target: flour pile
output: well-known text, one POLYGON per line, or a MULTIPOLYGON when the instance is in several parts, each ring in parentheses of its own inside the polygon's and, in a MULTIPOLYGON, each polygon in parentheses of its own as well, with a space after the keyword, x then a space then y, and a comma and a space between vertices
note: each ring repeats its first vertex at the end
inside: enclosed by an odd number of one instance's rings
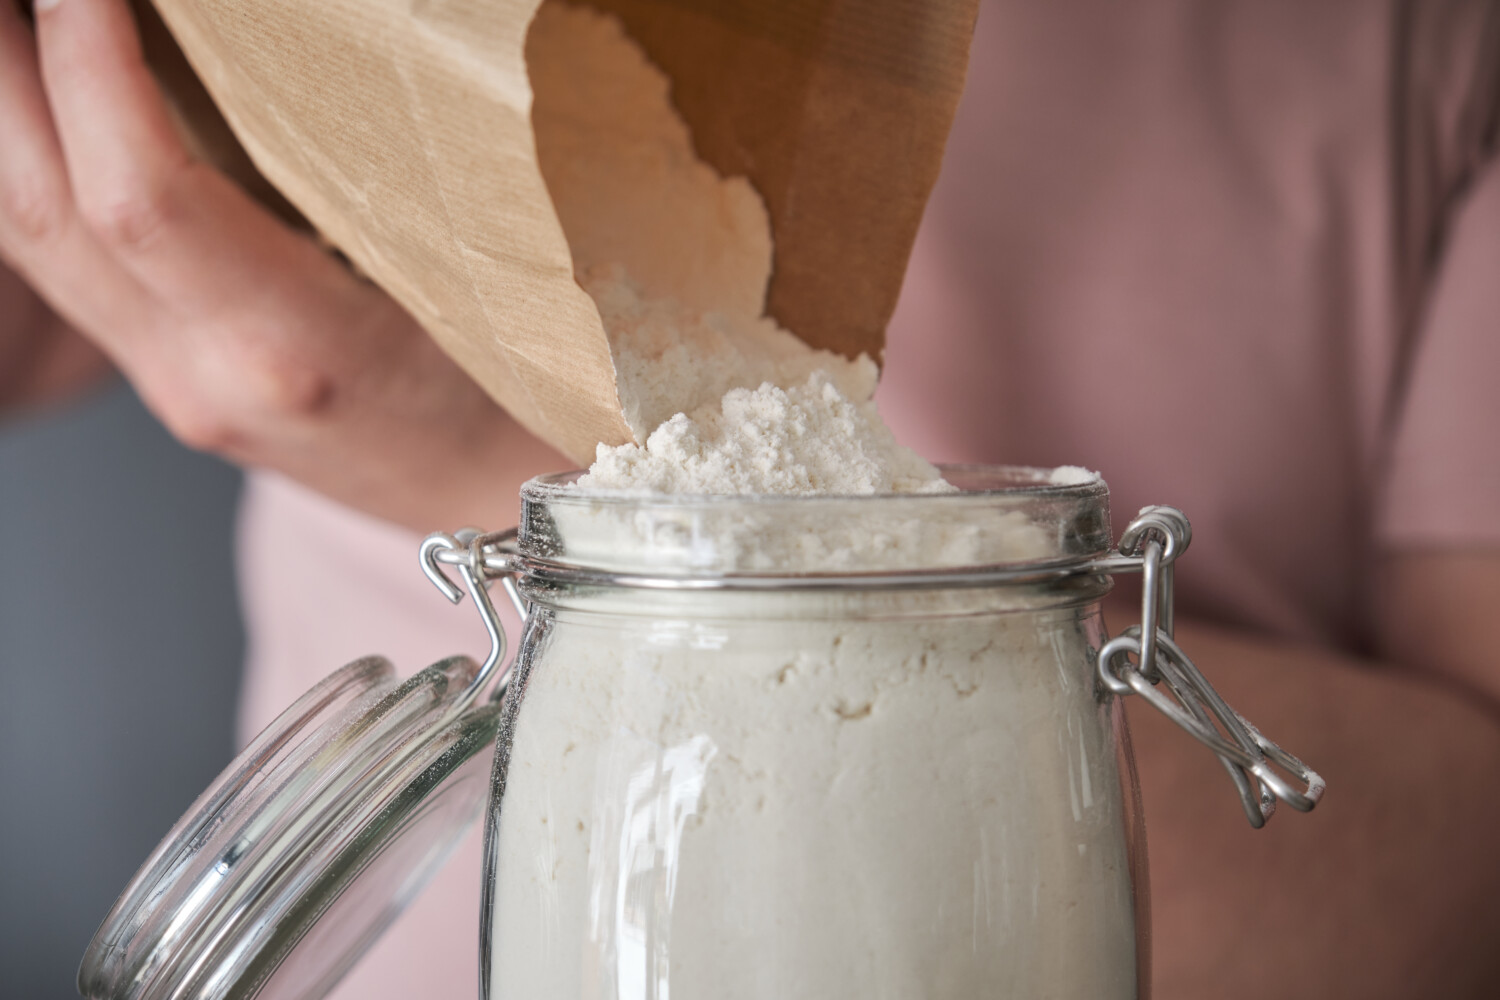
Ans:
POLYGON ((769 319, 692 311, 669 299, 646 300, 618 266, 585 282, 610 333, 626 417, 645 445, 600 446, 595 464, 577 484, 582 488, 639 490, 659 493, 784 495, 952 492, 935 467, 897 442, 872 401, 879 370, 866 355, 852 361, 826 351, 814 351, 769 319))
POLYGON ((921 493, 953 491, 930 464, 897 443, 868 400, 856 404, 822 371, 785 390, 768 381, 756 389, 733 389, 719 403, 691 418, 681 412, 655 429, 644 447, 624 446, 602 452, 583 485, 627 485, 659 492, 707 494, 826 494, 921 493))

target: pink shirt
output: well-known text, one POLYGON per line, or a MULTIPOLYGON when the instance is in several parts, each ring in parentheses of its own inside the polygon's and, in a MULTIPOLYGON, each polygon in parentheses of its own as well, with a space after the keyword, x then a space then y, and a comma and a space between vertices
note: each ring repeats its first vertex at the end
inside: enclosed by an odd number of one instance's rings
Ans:
MULTIPOLYGON (((1192 518, 1195 541, 1179 572, 1179 603, 1192 613, 1225 623, 1357 651, 1369 641, 1365 581, 1376 554, 1394 548, 1500 546, 1500 170, 1491 154, 1500 103, 1500 15, 1493 3, 1436 0, 1381 5, 1366 1, 987 2, 978 25, 967 90, 890 332, 881 405, 902 439, 935 460, 1085 465, 1102 471, 1112 487, 1117 530, 1144 503, 1174 503, 1192 518)), ((246 495, 241 540, 244 595, 252 638, 243 717, 248 732, 340 662, 380 650, 411 671, 451 651, 485 649, 470 608, 450 609, 415 569, 416 538, 338 509, 278 479, 254 476, 246 495)), ((341 998, 474 996, 478 861, 472 847, 338 991, 341 998)))
POLYGON ((1500 207, 1500 171, 1490 155, 1500 89, 1495 5, 1437 0, 1406 4, 1158 1, 1127 5, 1068 0, 987 4, 979 22, 967 90, 890 332, 881 406, 909 443, 932 459, 1082 465, 1101 470, 1111 486, 1117 530, 1145 503, 1179 505, 1195 525, 1192 552, 1179 567, 1180 600, 1200 617, 1356 650, 1366 643, 1364 584, 1372 558, 1382 546, 1500 544, 1500 207))

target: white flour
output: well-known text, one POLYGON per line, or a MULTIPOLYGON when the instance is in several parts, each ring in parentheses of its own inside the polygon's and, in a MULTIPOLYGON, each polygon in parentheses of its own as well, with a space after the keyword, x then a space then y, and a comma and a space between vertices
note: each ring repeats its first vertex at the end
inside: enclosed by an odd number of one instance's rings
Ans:
POLYGON ((648 297, 620 264, 596 267, 581 277, 583 285, 595 301, 610 338, 622 401, 628 421, 642 442, 657 427, 675 415, 715 408, 730 389, 771 383, 785 387, 802 383, 815 372, 823 372, 847 397, 867 400, 874 391, 879 370, 866 356, 852 361, 827 351, 814 350, 770 319, 730 309, 704 310, 688 306, 669 296, 648 297))
MULTIPOLYGON (((970 1000, 985 996, 1106 1000, 1135 996, 1135 940, 1118 763, 1088 662, 1098 623, 1074 608, 1039 611, 1019 588, 833 593, 680 593, 587 587, 536 604, 499 820, 490 994, 493 998, 623 1000, 970 1000)), ((1002 503, 957 494, 933 466, 896 442, 872 403, 876 365, 812 350, 762 315, 771 256, 764 210, 743 181, 722 180, 697 161, 668 101, 666 83, 612 21, 588 10, 550 5, 539 20, 549 45, 571 42, 590 51, 591 97, 557 118, 547 146, 568 152, 548 174, 584 193, 614 192, 562 212, 579 275, 609 331, 625 415, 643 445, 603 448, 588 475, 547 499, 556 553, 595 568, 658 573, 815 572, 953 568, 1058 557, 1066 543, 1057 525, 1002 503), (660 93, 660 114, 610 115, 611 93, 660 93), (730 254, 711 238, 718 219, 744 237, 730 254), (718 502, 682 501, 682 494, 718 494, 718 502)), ((1087 470, 1060 469, 1052 485, 1094 482, 1087 470)))
POLYGON ((691 311, 670 300, 645 301, 619 268, 587 282, 609 331, 627 417, 645 445, 600 446, 596 462, 578 485, 583 488, 639 490, 661 493, 720 494, 832 494, 950 492, 936 468, 896 441, 871 400, 879 371, 867 356, 851 361, 825 351, 814 351, 770 320, 691 311))

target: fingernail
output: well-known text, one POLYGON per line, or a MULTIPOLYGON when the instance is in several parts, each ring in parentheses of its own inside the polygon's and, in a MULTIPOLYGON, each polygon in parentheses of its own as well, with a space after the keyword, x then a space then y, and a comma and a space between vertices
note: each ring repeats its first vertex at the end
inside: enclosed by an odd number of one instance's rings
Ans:
POLYGON ((52 10, 59 4, 60 0, 34 0, 33 7, 34 11, 39 12, 44 12, 52 10))

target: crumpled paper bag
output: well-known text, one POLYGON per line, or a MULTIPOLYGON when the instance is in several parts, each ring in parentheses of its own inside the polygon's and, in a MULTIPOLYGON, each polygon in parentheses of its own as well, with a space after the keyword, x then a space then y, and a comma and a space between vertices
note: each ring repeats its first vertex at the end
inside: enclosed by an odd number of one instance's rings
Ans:
MULTIPOLYGON (((408 310, 452 357, 525 426, 580 463, 591 461, 597 443, 618 444, 633 439, 620 408, 608 342, 593 302, 574 279, 574 259, 549 192, 532 125, 532 77, 564 87, 571 78, 566 44, 544 46, 561 65, 527 67, 527 36, 540 0, 152 0, 201 86, 148 11, 142 12, 147 55, 201 149, 287 218, 302 216, 408 310)), ((774 243, 766 311, 813 346, 877 358, 962 87, 978 0, 594 0, 588 5, 619 18, 627 34, 670 79, 670 100, 688 125, 697 155, 723 175, 747 177, 766 204, 774 243)))

